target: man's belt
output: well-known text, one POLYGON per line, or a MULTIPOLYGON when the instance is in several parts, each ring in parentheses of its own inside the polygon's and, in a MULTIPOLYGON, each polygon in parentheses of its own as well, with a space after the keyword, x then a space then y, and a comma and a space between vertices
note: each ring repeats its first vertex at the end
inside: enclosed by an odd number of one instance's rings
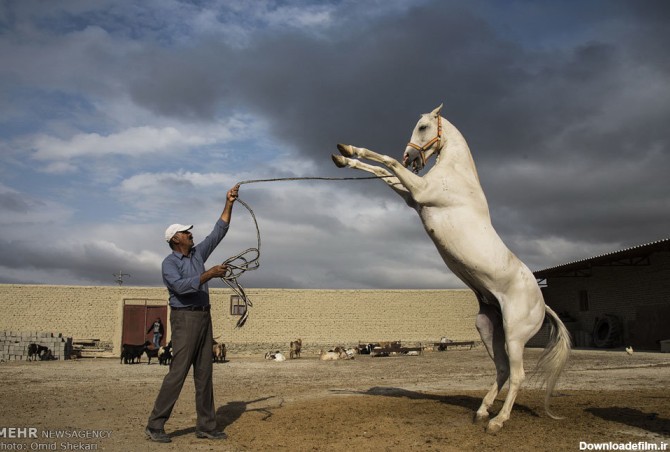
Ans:
POLYGON ((210 310, 210 305, 206 305, 208 306, 194 306, 176 307, 172 307, 171 305, 171 309, 175 311, 198 311, 209 312, 210 310))

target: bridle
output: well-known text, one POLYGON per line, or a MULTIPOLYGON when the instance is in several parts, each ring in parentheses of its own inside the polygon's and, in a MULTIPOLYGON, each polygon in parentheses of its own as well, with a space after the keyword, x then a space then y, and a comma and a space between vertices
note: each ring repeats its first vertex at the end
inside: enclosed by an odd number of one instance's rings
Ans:
POLYGON ((437 116, 438 123, 436 136, 428 142, 423 146, 420 146, 411 142, 410 141, 407 145, 419 151, 421 156, 422 163, 425 167, 426 161, 425 152, 429 149, 436 143, 440 143, 442 135, 442 127, 441 116, 439 113, 437 116))

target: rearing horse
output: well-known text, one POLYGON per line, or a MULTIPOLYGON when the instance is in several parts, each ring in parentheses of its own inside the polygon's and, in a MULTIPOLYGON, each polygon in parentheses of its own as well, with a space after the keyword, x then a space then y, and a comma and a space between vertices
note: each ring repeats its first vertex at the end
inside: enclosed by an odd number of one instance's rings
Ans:
POLYGON ((499 431, 508 419, 521 384, 525 378, 523 363, 524 345, 539 331, 546 315, 552 326, 550 341, 538 363, 538 370, 546 385, 545 410, 553 418, 548 408, 550 396, 570 354, 570 342, 569 333, 554 311, 545 305, 541 291, 532 273, 526 265, 508 249, 492 226, 487 202, 468 146, 462 134, 450 123, 441 117, 442 104, 432 112, 421 116, 413 131, 410 142, 405 149, 402 164, 393 158, 362 148, 340 144, 336 145, 342 156, 332 155, 333 160, 338 167, 350 167, 366 171, 379 176, 414 209, 418 212, 425 229, 449 269, 474 291, 479 303, 476 325, 482 340, 495 365, 497 373, 495 382, 484 398, 475 416, 475 422, 489 419, 489 409, 505 383, 509 380, 509 391, 499 414, 488 422, 487 431, 493 433, 499 431), (421 178, 418 173, 433 154, 437 156, 434 166, 421 178), (382 164, 388 169, 364 163, 357 159, 365 159, 382 164))

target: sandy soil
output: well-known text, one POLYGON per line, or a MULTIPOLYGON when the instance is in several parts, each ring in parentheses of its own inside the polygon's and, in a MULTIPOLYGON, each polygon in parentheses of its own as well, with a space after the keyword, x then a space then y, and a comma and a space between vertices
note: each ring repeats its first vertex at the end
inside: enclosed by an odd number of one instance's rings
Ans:
MULTIPOLYGON (((147 442, 142 431, 167 367, 153 364, 120 365, 117 359, 86 359, 58 362, 13 362, 0 364, 0 428, 29 428, 36 428, 38 439, 0 438, 0 450, 76 450, 151 451, 156 450, 311 451, 580 450, 581 443, 670 443, 670 354, 634 353, 631 357, 622 351, 575 351, 551 404, 554 411, 566 419, 554 421, 543 412, 543 393, 527 381, 503 430, 495 435, 485 433, 483 424, 474 424, 471 419, 493 378, 493 365, 483 349, 425 353, 421 356, 376 357, 360 356, 351 361, 320 362, 314 354, 282 363, 249 356, 230 356, 227 363, 215 364, 215 393, 219 426, 230 436, 225 442, 195 439, 194 389, 190 376, 166 428, 173 441, 169 445, 147 442), (100 436, 92 438, 59 436, 100 436)), ((541 351, 527 350, 526 370, 531 371, 541 351)), ((498 401, 493 410, 499 410, 503 401, 498 401)))

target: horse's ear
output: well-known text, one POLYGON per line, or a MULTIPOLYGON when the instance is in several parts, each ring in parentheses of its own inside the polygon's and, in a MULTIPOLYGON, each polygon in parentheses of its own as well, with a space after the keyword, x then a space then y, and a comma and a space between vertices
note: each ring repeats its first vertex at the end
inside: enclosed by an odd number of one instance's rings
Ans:
POLYGON ((431 114, 436 117, 440 115, 441 111, 442 107, 443 109, 443 104, 439 104, 441 105, 434 110, 433 110, 431 114))

